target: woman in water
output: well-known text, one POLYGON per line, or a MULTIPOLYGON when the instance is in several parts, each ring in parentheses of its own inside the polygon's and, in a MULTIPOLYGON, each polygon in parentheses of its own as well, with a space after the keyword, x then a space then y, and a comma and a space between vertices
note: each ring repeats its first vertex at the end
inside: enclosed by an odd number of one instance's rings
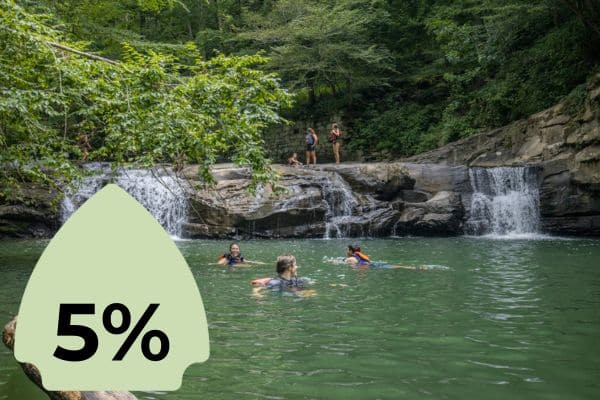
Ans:
POLYGON ((367 255, 362 253, 359 245, 354 244, 348 246, 347 256, 345 260, 348 264, 358 267, 370 267, 390 269, 402 269, 421 270, 430 269, 426 266, 408 266, 392 265, 382 262, 375 262, 371 261, 367 255))
POLYGON ((230 265, 230 266, 242 264, 265 264, 257 261, 251 261, 243 257, 240 250, 240 246, 236 243, 232 243, 229 248, 229 253, 225 254, 219 257, 217 263, 223 265, 230 265))

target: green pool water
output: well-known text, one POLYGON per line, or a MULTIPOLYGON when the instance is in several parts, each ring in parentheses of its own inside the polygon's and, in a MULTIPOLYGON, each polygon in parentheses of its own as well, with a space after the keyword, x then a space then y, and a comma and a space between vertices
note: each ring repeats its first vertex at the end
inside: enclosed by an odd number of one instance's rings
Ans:
MULTIPOLYGON (((214 241, 183 241, 177 243, 193 271, 204 300, 209 325, 211 352, 208 362, 188 368, 178 392, 138 392, 139 399, 474 399, 592 399, 600 397, 600 240, 558 239, 520 240, 495 240, 480 238, 458 238, 442 239, 406 238, 362 241, 363 250, 375 260, 405 265, 438 265, 428 271, 398 270, 355 270, 347 266, 328 262, 328 257, 342 257, 347 240, 252 241, 241 243, 244 256, 269 263, 242 270, 210 265, 229 243, 214 241), (316 297, 296 298, 271 294, 261 298, 253 297, 250 279, 274 275, 274 257, 289 253, 297 256, 300 274, 315 279, 316 297)), ((0 241, 0 323, 8 321, 18 310, 19 301, 32 269, 47 242, 35 241, 0 241)), ((9 352, 0 348, 0 399, 24 400, 45 398, 24 376, 9 352)))

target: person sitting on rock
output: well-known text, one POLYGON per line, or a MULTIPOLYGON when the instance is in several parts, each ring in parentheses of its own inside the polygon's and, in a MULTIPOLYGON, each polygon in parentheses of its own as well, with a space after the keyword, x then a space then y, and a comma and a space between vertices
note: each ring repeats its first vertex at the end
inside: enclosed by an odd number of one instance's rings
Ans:
POLYGON ((293 166, 300 166, 304 165, 297 159, 297 153, 293 152, 292 156, 287 159, 288 163, 288 165, 293 166))

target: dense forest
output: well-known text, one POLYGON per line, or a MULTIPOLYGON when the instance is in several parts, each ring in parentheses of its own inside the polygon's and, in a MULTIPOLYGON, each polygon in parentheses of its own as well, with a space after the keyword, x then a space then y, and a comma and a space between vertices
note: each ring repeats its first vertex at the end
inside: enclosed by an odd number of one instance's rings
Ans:
POLYGON ((487 129, 499 126, 546 108, 568 94, 577 98, 586 79, 597 69, 600 56, 600 2, 596 0, 408 0, 306 0, 1 0, 0 55, 0 142, 3 164, 16 166, 17 174, 3 169, 2 181, 18 180, 23 173, 50 180, 75 174, 73 161, 104 159, 147 164, 195 162, 202 163, 208 180, 208 167, 223 155, 254 167, 259 181, 270 178, 260 135, 267 126, 297 120, 313 121, 340 114, 346 133, 346 146, 364 153, 390 158, 411 155, 487 129))

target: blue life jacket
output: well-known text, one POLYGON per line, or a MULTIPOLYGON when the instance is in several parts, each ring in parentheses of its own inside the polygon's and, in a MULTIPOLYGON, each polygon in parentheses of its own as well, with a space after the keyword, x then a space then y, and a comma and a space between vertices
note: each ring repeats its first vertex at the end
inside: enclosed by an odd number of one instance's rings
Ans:
POLYGON ((371 262, 362 258, 357 254, 353 254, 353 255, 358 262, 360 264, 364 264, 362 265, 368 264, 371 262))
POLYGON ((227 265, 233 265, 244 262, 244 259, 242 255, 240 254, 239 256, 235 257, 230 254, 224 254, 223 257, 227 259, 227 265))
POLYGON ((306 137, 306 142, 307 144, 312 145, 314 144, 314 138, 312 134, 313 133, 308 133, 306 137))

